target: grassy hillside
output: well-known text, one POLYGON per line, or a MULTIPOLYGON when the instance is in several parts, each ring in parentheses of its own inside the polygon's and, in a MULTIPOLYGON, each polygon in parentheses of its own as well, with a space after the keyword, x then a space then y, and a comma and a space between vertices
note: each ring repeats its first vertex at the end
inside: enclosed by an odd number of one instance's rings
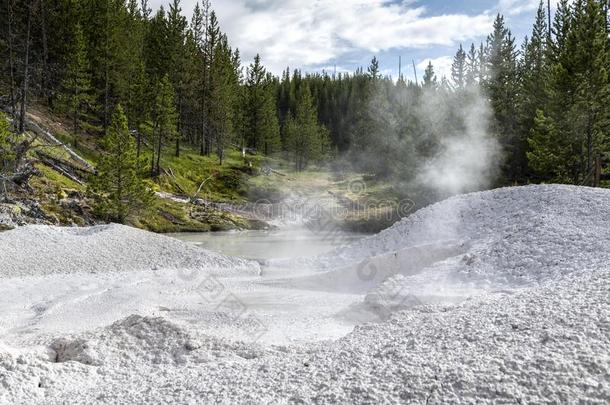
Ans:
MULTIPOLYGON (((224 163, 220 165, 216 156, 200 156, 198 151, 186 145, 181 145, 180 157, 175 156, 174 146, 167 146, 163 152, 161 161, 162 173, 158 178, 147 178, 148 186, 156 193, 153 206, 130 220, 131 225, 156 232, 214 231, 236 229, 261 229, 269 226, 249 213, 230 208, 241 204, 258 202, 279 203, 287 197, 313 202, 322 201, 330 202, 343 213, 331 218, 339 226, 357 231, 377 231, 390 225, 400 218, 391 202, 399 203, 400 195, 390 184, 360 174, 348 172, 337 173, 323 168, 313 168, 300 172, 295 172, 291 163, 283 159, 249 155, 243 157, 240 150, 228 149, 224 163)), ((39 173, 30 180, 30 190, 20 197, 32 200, 39 205, 44 222, 61 225, 90 225, 98 222, 87 193, 87 180, 92 175, 101 151, 101 137, 81 134, 76 142, 65 119, 40 108, 31 110, 30 119, 85 160, 74 157, 67 149, 40 136, 36 141, 29 155, 39 173)), ((144 143, 142 151, 143 173, 149 167, 152 153, 144 143)))
MULTIPOLYGON (((242 157, 239 151, 233 150, 227 151, 227 157, 221 166, 215 156, 201 156, 191 148, 183 145, 180 157, 176 157, 173 148, 168 147, 163 151, 161 165, 164 170, 158 178, 148 178, 147 183, 156 194, 153 206, 129 221, 131 225, 157 232, 207 231, 237 229, 256 229, 266 227, 262 222, 214 207, 212 203, 241 203, 247 201, 249 179, 258 175, 261 158, 257 156, 242 157), (173 197, 197 197, 200 201, 199 206, 173 197)), ((65 119, 39 108, 31 110, 30 119, 84 159, 85 163, 74 158, 64 147, 39 136, 28 154, 38 172, 29 182, 31 190, 16 196, 18 200, 29 199, 39 204, 44 222, 62 225, 86 225, 98 222, 87 196, 87 179, 92 175, 87 167, 87 163, 95 168, 101 149, 101 140, 100 136, 79 135, 77 143, 65 119)), ((145 146, 142 151, 143 171, 152 156, 145 146)), ((34 133, 30 131, 29 136, 34 137, 34 133)))

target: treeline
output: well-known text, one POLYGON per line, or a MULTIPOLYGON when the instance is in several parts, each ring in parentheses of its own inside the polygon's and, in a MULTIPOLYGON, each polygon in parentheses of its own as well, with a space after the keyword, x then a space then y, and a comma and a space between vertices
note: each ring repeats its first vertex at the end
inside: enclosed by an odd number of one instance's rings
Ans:
POLYGON ((519 47, 501 15, 496 18, 492 32, 484 43, 457 49, 450 77, 437 78, 431 63, 419 82, 381 77, 378 60, 352 74, 305 74, 287 69, 278 79, 266 70, 258 56, 248 67, 242 66, 239 51, 231 47, 208 0, 198 3, 189 22, 183 15, 179 0, 153 13, 146 0, 6 0, 0 15, 1 86, 5 104, 21 124, 29 103, 34 100, 70 117, 76 144, 81 136, 107 134, 111 116, 118 105, 122 105, 130 132, 135 135, 137 154, 149 153, 151 175, 159 175, 162 152, 180 154, 182 145, 187 144, 205 155, 215 154, 221 163, 228 147, 252 148, 263 154, 285 153, 299 170, 328 156, 344 156, 359 168, 381 176, 415 177, 421 164, 442 152, 445 139, 468 130, 474 119, 491 123, 486 130, 502 144, 500 183, 556 181, 580 184, 588 181, 597 156, 608 153, 610 43, 608 37, 608 1, 593 0, 560 1, 553 19, 548 18, 547 2, 541 2, 531 36, 519 47), (480 97, 491 107, 492 115, 487 118, 483 104, 477 117, 476 107, 480 97))
MULTIPOLYGON (((127 119, 128 127, 137 138, 138 156, 144 146, 151 154, 151 173, 158 176, 160 169, 160 156, 170 144, 175 155, 180 155, 181 145, 185 143, 197 148, 202 155, 216 154, 222 164, 228 146, 247 147, 268 154, 284 150, 307 150, 317 158, 324 145, 324 132, 316 126, 308 139, 292 131, 282 144, 276 101, 277 80, 263 66, 258 56, 246 69, 241 64, 239 50, 232 48, 225 34, 221 32, 217 18, 208 0, 196 5, 190 22, 183 16, 179 0, 153 13, 146 0, 7 0, 2 3, 0 18, 1 86, 7 96, 4 102, 23 130, 28 105, 35 101, 69 117, 76 144, 83 135, 102 135, 107 133, 113 112, 121 104, 127 119)), ((317 120, 313 106, 301 104, 292 114, 297 125, 317 120)), ((312 102, 311 96, 304 93, 298 96, 303 103, 312 102)))
POLYGON ((608 1, 592 0, 560 0, 554 17, 549 18, 548 3, 541 1, 531 35, 527 37, 520 48, 502 16, 498 15, 494 23, 493 31, 483 43, 459 48, 454 58, 450 77, 437 78, 431 63, 419 82, 380 76, 378 62, 375 58, 365 72, 362 68, 353 74, 310 74, 303 76, 299 71, 285 72, 279 84, 278 107, 281 122, 288 112, 294 110, 295 90, 303 86, 309 87, 314 97, 320 121, 329 131, 332 146, 350 157, 350 161, 375 174, 399 176, 406 181, 417 175, 418 167, 442 151, 443 140, 465 130, 471 119, 486 121, 485 106, 481 105, 478 114, 474 109, 478 92, 490 106, 492 113, 487 131, 501 143, 503 154, 498 158, 501 171, 498 183, 505 184, 549 181, 587 185, 593 172, 596 156, 608 154, 610 105, 608 101, 610 61, 610 46, 608 34, 608 1), (465 112, 464 105, 474 107, 465 112))

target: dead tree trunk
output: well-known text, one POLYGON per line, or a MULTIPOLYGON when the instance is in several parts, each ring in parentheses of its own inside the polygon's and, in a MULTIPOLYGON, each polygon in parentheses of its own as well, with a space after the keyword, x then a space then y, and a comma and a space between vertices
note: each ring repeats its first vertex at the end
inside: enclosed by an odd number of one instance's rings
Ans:
POLYGON ((28 166, 19 172, 13 173, 9 175, 4 175, 0 174, 0 179, 4 182, 9 182, 21 187, 27 184, 30 178, 36 173, 36 169, 30 166, 28 166))
POLYGON ((158 136, 157 152, 156 161, 155 175, 159 175, 160 173, 160 161, 162 150, 162 145, 163 135, 161 130, 160 129, 158 136))
POLYGON ((594 171, 595 169, 594 182, 594 187, 600 187, 601 184, 602 166, 601 156, 598 153, 595 158, 595 166, 594 171))
POLYGON ((182 91, 180 90, 178 94, 178 104, 179 108, 178 117, 178 128, 176 136, 175 151, 175 155, 176 157, 180 157, 180 138, 182 133, 183 127, 183 110, 182 95, 182 91))
POLYGON ((142 138, 140 131, 137 131, 136 136, 136 156, 139 160, 141 154, 141 150, 142 138))
POLYGON ((204 16, 204 26, 203 63, 203 75, 202 116, 203 122, 201 146, 201 155, 209 155, 209 143, 208 139, 209 135, 209 125, 207 113, 208 106, 207 105, 209 89, 209 65, 211 64, 210 53, 208 50, 209 46, 209 33, 210 11, 210 4, 209 0, 204 0, 202 4, 204 16))
POLYGON ((156 131, 158 131, 159 130, 157 121, 155 122, 152 135, 152 142, 151 165, 151 177, 155 177, 156 165, 155 166, 156 158, 155 160, 156 146, 156 131))
POLYGON ((547 6, 548 30, 548 34, 550 40, 552 33, 552 27, 551 8, 551 0, 547 0, 547 6))

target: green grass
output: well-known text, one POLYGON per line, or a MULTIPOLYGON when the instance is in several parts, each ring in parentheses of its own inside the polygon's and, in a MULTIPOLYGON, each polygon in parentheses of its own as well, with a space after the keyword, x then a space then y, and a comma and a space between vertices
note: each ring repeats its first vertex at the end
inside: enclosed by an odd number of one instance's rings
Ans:
POLYGON ((187 207, 183 204, 167 200, 156 199, 155 206, 137 218, 133 223, 139 227, 158 233, 183 232, 206 232, 211 230, 210 224, 204 224, 190 219, 187 207))
MULTIPOLYGON (((174 174, 173 178, 163 173, 158 180, 160 191, 181 195, 194 196, 203 180, 208 179, 197 197, 214 201, 233 202, 240 202, 246 200, 247 190, 246 183, 249 177, 256 172, 261 158, 249 156, 246 161, 238 151, 230 150, 226 152, 226 158, 221 166, 216 155, 206 156, 200 156, 193 148, 185 147, 181 152, 180 157, 176 157, 171 149, 165 149, 162 155, 161 164, 163 169, 174 174), (252 168, 248 165, 247 160, 252 163, 252 168)), ((150 153, 146 153, 144 157, 150 161, 150 153)))
POLYGON ((30 184, 36 192, 48 194, 53 193, 61 193, 62 191, 69 190, 84 191, 85 187, 70 179, 56 171, 41 163, 35 164, 36 169, 40 172, 40 176, 35 176, 31 179, 30 184))
MULTIPOLYGON (((79 141, 75 147, 74 144, 74 137, 70 134, 64 131, 58 131, 53 134, 56 138, 76 152, 80 156, 92 165, 96 164, 99 158, 99 154, 97 151, 97 147, 98 139, 88 136, 79 136, 79 141)), ((62 148, 53 148, 57 150, 62 148)), ((69 156, 66 151, 65 154, 69 156)))
POLYGON ((140 216, 134 221, 134 225, 157 233, 190 232, 224 231, 238 229, 261 229, 267 225, 256 221, 251 221, 228 212, 224 212, 209 208, 194 206, 169 200, 157 199, 155 206, 140 216))

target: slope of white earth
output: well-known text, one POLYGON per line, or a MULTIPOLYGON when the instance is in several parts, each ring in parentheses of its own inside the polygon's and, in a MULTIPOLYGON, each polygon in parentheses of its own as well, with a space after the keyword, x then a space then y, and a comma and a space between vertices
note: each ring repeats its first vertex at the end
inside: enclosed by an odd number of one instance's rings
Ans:
POLYGON ((403 294, 416 294, 425 296, 429 293, 440 295, 458 292, 470 295, 471 290, 491 290, 528 286, 586 268, 597 268, 610 263, 610 194, 608 190, 554 185, 515 187, 457 196, 422 209, 381 233, 314 259, 281 260, 273 262, 274 266, 298 268, 306 267, 321 270, 321 275, 306 277, 310 285, 323 285, 328 283, 335 289, 336 280, 350 281, 349 289, 368 290, 386 280, 392 290, 401 289, 403 294))
MULTIPOLYGON (((77 239, 69 232, 47 229, 56 246, 45 248, 67 255, 46 266, 39 264, 35 272, 18 264, 45 247, 17 249, 27 239, 14 231, 0 235, 0 250, 11 246, 8 271, 0 279, 0 350, 0 403, 289 403, 358 403, 593 402, 610 402, 610 206, 610 191, 557 185, 503 189, 455 197, 420 211, 383 233, 314 260, 276 261, 273 269, 263 269, 263 276, 239 276, 230 272, 230 263, 219 282, 251 310, 256 311, 257 318, 241 317, 212 300, 208 289, 189 290, 187 272, 163 269, 153 272, 134 261, 134 271, 118 263, 130 263, 140 253, 115 250, 115 244, 125 245, 121 238, 103 245, 85 241, 89 255, 70 253, 77 239), (313 343, 270 345, 275 339, 261 340, 262 344, 240 342, 216 331, 225 327, 248 340, 256 330, 256 319, 278 333, 307 336, 313 343), (115 273, 90 275, 66 260, 76 257, 93 267, 97 255, 106 258, 106 249, 113 249, 115 273), (363 324, 340 339, 317 343, 316 329, 334 328, 345 333, 350 321, 375 317, 386 321, 363 324), (103 321, 96 320, 107 309, 112 315, 103 321), (69 326, 82 316, 82 325, 69 326), (101 306, 96 306, 96 297, 103 297, 101 306)), ((150 242, 159 244, 146 251, 147 263, 164 268, 176 263, 160 257, 158 248, 169 246, 163 254, 177 257, 199 276, 233 259, 204 255, 199 262, 184 259, 185 246, 143 234, 129 238, 133 251, 150 242)), ((34 233, 48 228, 32 228, 34 233)))
POLYGON ((610 286, 607 270, 592 270, 562 281, 549 283, 541 288, 481 297, 456 306, 426 307, 398 313, 386 323, 363 325, 343 339, 321 345, 265 348, 220 340, 188 331, 160 318, 131 317, 91 334, 50 342, 48 351, 0 349, 0 400, 4 403, 52 404, 69 403, 363 403, 399 402, 404 403, 478 403, 482 402, 529 403, 607 402, 610 398, 610 306, 608 293, 610 286))
POLYGON ((67 274, 83 272, 94 273, 168 269, 197 270, 201 269, 212 270, 216 273, 227 274, 247 271, 257 275, 258 269, 250 262, 235 258, 230 258, 194 247, 169 238, 129 227, 114 224, 87 228, 69 228, 38 226, 26 226, 7 232, 0 233, 0 278, 15 277, 32 275, 67 274))

